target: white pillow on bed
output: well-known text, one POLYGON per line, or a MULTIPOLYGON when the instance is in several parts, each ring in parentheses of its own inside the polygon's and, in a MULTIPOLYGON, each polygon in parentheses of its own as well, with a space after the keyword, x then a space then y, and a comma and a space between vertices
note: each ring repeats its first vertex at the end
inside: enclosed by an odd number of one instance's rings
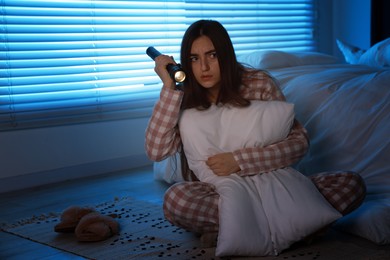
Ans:
POLYGON ((274 69, 287 67, 308 65, 323 64, 334 64, 340 62, 336 57, 321 53, 315 52, 288 52, 273 50, 267 50, 265 51, 256 51, 241 55, 238 58, 239 61, 243 63, 251 66, 258 69, 274 69))
POLYGON ((360 58, 364 52, 364 51, 357 47, 347 43, 341 40, 337 39, 336 38, 336 42, 339 48, 339 49, 342 53, 346 62, 350 64, 356 64, 358 63, 360 58))
POLYGON ((363 64, 368 65, 374 67, 389 67, 390 65, 390 38, 387 39, 382 41, 376 44, 366 51, 360 58, 358 64, 363 64))
POLYGON ((348 63, 352 64, 356 64, 367 65, 373 67, 390 67, 390 38, 389 38, 377 43, 367 50, 363 50, 357 47, 337 39, 337 44, 345 59, 348 63))

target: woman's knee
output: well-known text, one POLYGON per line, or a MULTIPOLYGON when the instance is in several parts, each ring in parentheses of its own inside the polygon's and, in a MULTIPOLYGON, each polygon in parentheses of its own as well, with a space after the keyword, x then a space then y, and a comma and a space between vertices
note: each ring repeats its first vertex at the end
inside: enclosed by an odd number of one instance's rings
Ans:
POLYGON ((173 224, 191 231, 202 233, 205 228, 215 230, 215 225, 218 221, 218 202, 219 196, 216 192, 214 186, 206 183, 198 182, 184 182, 172 185, 165 193, 163 207, 164 214, 167 220, 173 224), (207 227, 212 225, 212 228, 207 227))
POLYGON ((170 216, 175 214, 175 212, 181 212, 183 207, 185 207, 186 201, 184 198, 187 197, 186 193, 187 193, 186 189, 185 189, 187 185, 183 183, 177 183, 172 185, 172 186, 168 188, 164 195, 164 199, 163 204, 164 213, 168 219, 168 221, 170 216))
POLYGON ((350 204, 346 207, 342 213, 344 215, 346 215, 358 208, 363 202, 366 196, 366 185, 364 180, 361 175, 352 172, 349 176, 350 180, 349 190, 350 189, 353 196, 351 196, 350 204))
POLYGON ((358 173, 350 171, 334 171, 332 172, 324 172, 320 173, 310 176, 310 178, 327 200, 338 210, 344 215, 349 213, 361 205, 365 197, 366 192, 366 188, 365 183, 363 179, 358 173))
POLYGON ((165 192, 164 199, 164 210, 171 214, 181 214, 187 211, 191 208, 193 204, 199 204, 205 197, 212 196, 213 194, 217 195, 216 191, 214 186, 210 184, 199 182, 181 182, 173 185, 165 192))
POLYGON ((323 172, 319 173, 309 176, 309 177, 317 187, 321 188, 330 187, 345 187, 347 186, 354 187, 353 189, 357 192, 361 193, 365 193, 366 189, 364 180, 358 173, 351 171, 330 171, 328 172, 323 172))

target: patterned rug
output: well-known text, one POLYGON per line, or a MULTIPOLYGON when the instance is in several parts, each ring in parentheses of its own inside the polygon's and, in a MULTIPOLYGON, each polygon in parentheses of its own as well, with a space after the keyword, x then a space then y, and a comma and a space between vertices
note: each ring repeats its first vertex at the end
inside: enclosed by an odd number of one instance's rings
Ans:
MULTIPOLYGON (((120 234, 99 242, 78 242, 74 234, 63 234, 54 232, 54 227, 59 221, 60 213, 51 213, 19 221, 11 225, 2 225, 2 230, 18 236, 90 259, 217 259, 214 248, 203 249, 199 247, 199 238, 191 233, 172 225, 163 218, 162 206, 129 198, 123 198, 95 206, 96 210, 104 215, 115 214, 120 225, 120 234)), ((323 239, 308 245, 295 247, 276 257, 238 258, 233 259, 344 259, 369 259, 376 260, 389 259, 386 251, 368 249, 351 243, 329 239, 323 239)))

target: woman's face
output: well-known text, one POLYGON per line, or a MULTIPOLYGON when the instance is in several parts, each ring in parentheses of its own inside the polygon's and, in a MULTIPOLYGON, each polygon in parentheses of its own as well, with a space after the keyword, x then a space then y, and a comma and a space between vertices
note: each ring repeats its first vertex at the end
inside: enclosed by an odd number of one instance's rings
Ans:
POLYGON ((190 58, 192 69, 195 78, 200 85, 205 88, 209 91, 211 101, 215 101, 218 96, 219 91, 221 82, 220 67, 219 68, 218 58, 213 44, 210 39, 206 36, 201 36, 192 43, 190 58))

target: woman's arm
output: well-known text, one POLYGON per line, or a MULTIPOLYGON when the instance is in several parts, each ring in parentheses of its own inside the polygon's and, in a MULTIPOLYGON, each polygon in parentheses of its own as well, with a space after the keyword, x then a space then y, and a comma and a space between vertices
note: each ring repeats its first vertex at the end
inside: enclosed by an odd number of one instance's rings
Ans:
MULTIPOLYGON (((292 128, 287 138, 280 142, 263 147, 244 148, 233 152, 233 155, 241 170, 236 174, 243 176, 251 175, 270 171, 289 166, 298 161, 304 156, 308 149, 309 145, 309 141, 306 129, 296 120, 295 120, 292 128)), ((253 100, 276 100, 285 101, 285 97, 273 79, 265 73, 260 73, 254 78, 248 79, 245 90, 244 88, 243 95, 247 98, 253 100)))
POLYGON ((238 164, 241 170, 237 174, 241 176, 253 175, 255 174, 262 173, 289 166, 298 161, 304 156, 308 149, 309 143, 306 130, 303 127, 296 119, 293 127, 287 138, 280 142, 263 147, 245 148, 233 152, 234 157, 238 164))
POLYGON ((174 90, 168 87, 163 87, 160 94, 160 98, 155 105, 153 112, 146 129, 145 138, 145 147, 146 153, 151 160, 156 161, 160 161, 177 152, 181 142, 180 136, 177 125, 179 119, 180 107, 183 96, 183 92, 181 91, 174 90))

